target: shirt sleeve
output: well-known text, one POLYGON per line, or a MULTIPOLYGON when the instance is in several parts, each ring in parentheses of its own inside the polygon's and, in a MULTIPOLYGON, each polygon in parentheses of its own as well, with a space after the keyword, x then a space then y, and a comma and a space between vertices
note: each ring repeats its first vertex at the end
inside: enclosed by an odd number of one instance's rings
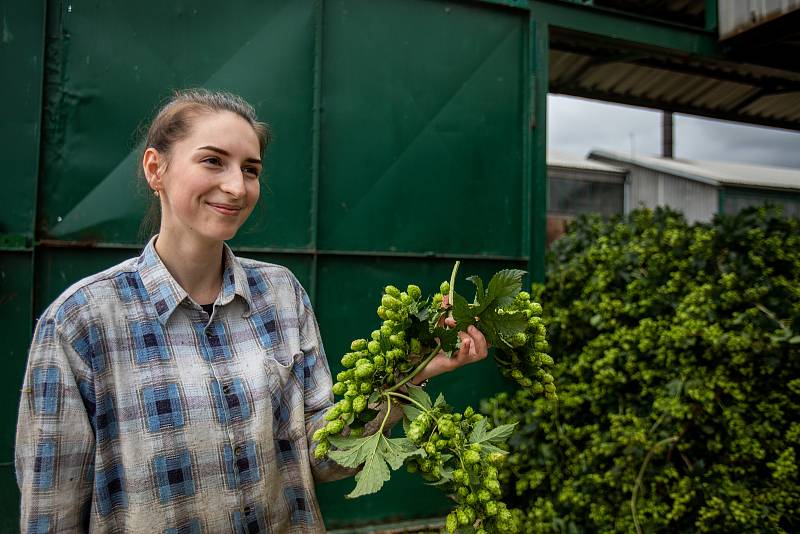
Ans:
POLYGON ((15 467, 17 483, 21 493, 20 532, 87 532, 92 499, 94 452, 95 443, 94 434, 80 388, 91 391, 91 370, 62 335, 53 317, 46 314, 37 324, 24 376, 18 415, 15 449, 15 467))
MULTIPOLYGON (((351 476, 358 472, 360 468, 346 468, 329 459, 318 460, 314 456, 314 449, 316 445, 312 438, 315 431, 326 425, 325 414, 334 404, 331 373, 322 342, 318 325, 307 294, 299 282, 295 281, 298 298, 298 313, 301 347, 304 354, 304 375, 311 380, 305 381, 313 386, 305 388, 304 401, 306 432, 313 476, 317 482, 333 481, 351 476)), ((404 416, 400 405, 394 403, 383 431, 388 436, 394 426, 404 416)), ((366 425, 364 435, 369 435, 376 432, 386 413, 387 405, 384 403, 376 407, 379 411, 375 419, 366 425)))

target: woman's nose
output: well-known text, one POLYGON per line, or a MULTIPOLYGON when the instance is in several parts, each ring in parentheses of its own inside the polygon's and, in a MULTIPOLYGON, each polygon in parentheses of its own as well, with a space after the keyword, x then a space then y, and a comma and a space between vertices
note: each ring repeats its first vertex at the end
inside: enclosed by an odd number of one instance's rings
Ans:
POLYGON ((240 198, 244 196, 246 190, 244 182, 245 181, 245 177, 241 169, 232 169, 231 172, 227 173, 225 179, 222 184, 221 187, 224 191, 237 198, 240 198))

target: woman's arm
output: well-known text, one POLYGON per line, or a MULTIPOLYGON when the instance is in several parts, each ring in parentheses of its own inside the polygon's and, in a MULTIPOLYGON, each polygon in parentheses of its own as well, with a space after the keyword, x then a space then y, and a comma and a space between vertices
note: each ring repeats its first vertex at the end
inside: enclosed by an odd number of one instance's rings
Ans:
POLYGON ((20 532, 87 532, 92 500, 95 444, 94 434, 80 388, 93 396, 91 369, 82 359, 67 340, 53 317, 46 314, 37 324, 24 377, 18 416, 15 450, 15 466, 17 483, 21 493, 21 509, 20 532))

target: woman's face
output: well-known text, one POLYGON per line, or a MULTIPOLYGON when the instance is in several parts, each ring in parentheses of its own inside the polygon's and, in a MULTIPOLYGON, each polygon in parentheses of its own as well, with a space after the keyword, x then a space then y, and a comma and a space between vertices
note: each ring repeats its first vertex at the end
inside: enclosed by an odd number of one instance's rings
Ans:
POLYGON ((253 210, 260 193, 259 175, 261 171, 260 146, 256 133, 246 120, 231 112, 215 112, 194 117, 189 135, 173 145, 169 155, 168 164, 157 185, 160 192, 162 210, 161 233, 168 232, 174 237, 205 242, 231 239, 253 210))

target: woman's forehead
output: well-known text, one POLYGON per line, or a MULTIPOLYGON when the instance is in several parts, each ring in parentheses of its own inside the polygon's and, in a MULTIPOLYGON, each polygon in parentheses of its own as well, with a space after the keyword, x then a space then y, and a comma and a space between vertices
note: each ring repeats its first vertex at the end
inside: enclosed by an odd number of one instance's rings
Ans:
POLYGON ((199 115, 193 119, 192 126, 184 144, 194 149, 205 146, 212 146, 221 148, 230 153, 239 152, 248 157, 258 157, 260 144, 256 133, 248 121, 234 113, 228 112, 215 112, 199 115))

